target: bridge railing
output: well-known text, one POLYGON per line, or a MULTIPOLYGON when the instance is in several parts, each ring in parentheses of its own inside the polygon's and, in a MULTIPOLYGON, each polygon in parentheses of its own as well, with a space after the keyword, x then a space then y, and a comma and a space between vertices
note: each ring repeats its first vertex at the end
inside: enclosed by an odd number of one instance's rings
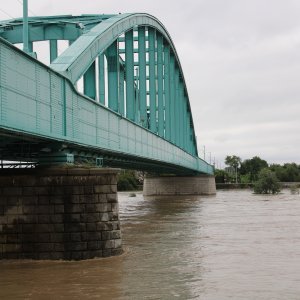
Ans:
POLYGON ((213 168, 205 162, 170 143, 159 136, 127 119, 120 114, 78 93, 71 82, 65 77, 42 64, 4 40, 0 38, 0 131, 7 133, 16 133, 57 142, 75 145, 100 152, 105 151, 113 152, 119 155, 139 157, 154 161, 158 164, 167 164, 178 166, 198 172, 212 174, 213 168))

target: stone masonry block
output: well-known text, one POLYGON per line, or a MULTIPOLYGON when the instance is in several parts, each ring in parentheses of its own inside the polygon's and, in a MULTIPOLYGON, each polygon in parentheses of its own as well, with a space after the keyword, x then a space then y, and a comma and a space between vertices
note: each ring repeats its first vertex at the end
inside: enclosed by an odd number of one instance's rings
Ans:
POLYGON ((110 220, 109 218, 109 214, 107 213, 100 213, 100 221, 102 222, 106 222, 110 220))
POLYGON ((116 239, 114 240, 115 246, 114 244, 115 248, 121 248, 122 246, 122 240, 120 239, 116 239))
POLYGON ((84 213, 86 214, 81 214, 81 221, 86 223, 95 222, 99 221, 99 213, 84 213))
POLYGON ((101 203, 107 203, 108 202, 107 199, 107 194, 99 194, 98 197, 98 202, 101 203))
POLYGON ((110 249, 115 248, 115 240, 107 240, 106 242, 105 240, 104 247, 103 249, 110 249))
POLYGON ((112 189, 112 185, 95 185, 94 188, 94 192, 100 194, 104 194, 113 193, 112 189))
POLYGON ((96 211, 99 212, 106 212, 108 211, 108 207, 109 207, 111 206, 105 203, 99 203, 101 204, 97 204, 95 208, 96 211))
POLYGON ((111 234, 111 238, 113 239, 117 239, 121 240, 121 234, 120 230, 115 230, 110 232, 111 234))
POLYGON ((18 196, 22 195, 22 187, 4 187, 3 190, 3 194, 7 195, 8 196, 18 196))
POLYGON ((117 194, 115 193, 111 193, 106 195, 107 199, 107 202, 110 203, 117 203, 118 199, 117 198, 117 194))
POLYGON ((117 203, 112 203, 111 206, 111 211, 114 213, 118 213, 119 211, 119 204, 117 203))
POLYGON ((111 231, 106 231, 102 232, 102 240, 111 240, 112 238, 111 231))

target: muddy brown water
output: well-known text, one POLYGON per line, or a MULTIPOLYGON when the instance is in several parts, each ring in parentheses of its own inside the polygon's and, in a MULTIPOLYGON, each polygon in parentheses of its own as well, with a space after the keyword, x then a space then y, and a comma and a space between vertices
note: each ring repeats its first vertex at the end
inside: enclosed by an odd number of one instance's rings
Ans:
POLYGON ((250 190, 235 191, 218 191, 216 196, 189 198, 144 199, 140 192, 134 197, 129 197, 130 193, 119 193, 120 215, 125 253, 118 257, 77 262, 29 261, 0 261, 0 299, 158 299, 300 299, 300 195, 293 195, 287 190, 277 196, 263 196, 253 195, 250 190))

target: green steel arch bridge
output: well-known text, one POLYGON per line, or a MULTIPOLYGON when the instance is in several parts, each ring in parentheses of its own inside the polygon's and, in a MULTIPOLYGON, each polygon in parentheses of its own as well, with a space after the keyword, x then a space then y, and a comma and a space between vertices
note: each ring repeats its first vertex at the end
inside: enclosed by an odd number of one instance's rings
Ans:
POLYGON ((99 165, 129 168, 182 175, 213 174, 213 167, 198 156, 193 120, 188 93, 181 65, 173 41, 164 26, 153 16, 141 13, 132 14, 30 17, 26 23, 21 19, 14 19, 0 22, 0 160, 11 161, 34 162, 40 164, 81 161, 92 161, 99 165), (48 65, 38 60, 39 56, 34 51, 37 44, 42 41, 47 44, 49 61, 48 65), (59 47, 63 40, 67 48, 60 54, 59 47))

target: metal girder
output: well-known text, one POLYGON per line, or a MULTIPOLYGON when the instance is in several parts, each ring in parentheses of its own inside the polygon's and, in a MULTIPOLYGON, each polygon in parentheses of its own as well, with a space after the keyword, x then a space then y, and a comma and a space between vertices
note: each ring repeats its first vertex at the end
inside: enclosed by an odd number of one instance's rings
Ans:
POLYGON ((135 119, 135 101, 134 80, 134 63, 133 42, 133 30, 130 30, 125 33, 125 50, 126 48, 125 56, 126 62, 125 66, 126 82, 126 116, 129 120, 134 121, 135 119))
POLYGON ((161 34, 157 33, 157 89, 158 93, 157 97, 158 107, 158 133, 161 137, 165 137, 164 130, 165 126, 164 109, 165 105, 164 98, 164 92, 163 87, 164 89, 163 81, 164 77, 163 62, 163 38, 161 34))
MULTIPOLYGON (((63 139, 70 141, 78 139, 78 133, 81 129, 86 132, 86 136, 82 139, 83 144, 95 145, 115 151, 122 149, 122 157, 127 156, 126 151, 130 151, 130 141, 123 141, 121 122, 115 130, 116 136, 106 144, 101 144, 103 130, 99 128, 103 122, 107 122, 113 126, 117 124, 113 119, 114 112, 118 115, 150 129, 154 134, 169 140, 178 164, 177 168, 181 169, 180 155, 190 154, 194 157, 197 167, 192 167, 196 173, 199 167, 205 167, 197 157, 197 148, 190 106, 182 69, 173 43, 168 33, 158 20, 148 14, 125 14, 103 19, 95 17, 89 25, 91 29, 86 28, 87 23, 80 27, 78 22, 79 18, 74 22, 66 23, 62 26, 76 26, 82 30, 77 37, 67 36, 71 46, 57 58, 57 39, 50 40, 50 68, 61 74, 58 94, 54 98, 55 89, 50 91, 50 101, 61 101, 60 119, 63 139), (105 74, 104 53, 107 59, 107 66, 108 106, 109 110, 108 119, 103 118, 103 114, 96 105, 93 109, 79 97, 73 86, 80 77, 84 76, 84 94, 89 97, 105 105, 105 74), (125 50, 120 54, 118 50, 120 42, 125 44, 125 50), (98 82, 96 83, 95 69, 99 70, 98 82), (138 42, 138 48, 134 50, 134 41, 138 42), (89 124, 95 120, 94 129, 89 124), (134 56, 136 50, 138 54, 138 61, 134 56), (126 98, 124 94, 124 83, 126 87, 126 98), (94 66, 97 57, 98 65, 94 66), (98 95, 96 95, 97 87, 98 83, 98 95), (133 70, 137 67, 135 75, 133 70), (75 123, 79 119, 79 125, 75 123), (75 110, 78 105, 79 111, 75 110)), ((151 145, 149 149, 142 145, 141 150, 151 156, 156 152, 159 146, 153 146, 151 137, 147 147, 151 145)), ((130 133, 127 127, 128 140, 134 137, 137 144, 141 134, 142 140, 146 137, 145 133, 130 133)), ((185 164, 187 169, 191 168, 192 158, 187 155, 185 164)), ((51 79, 59 75, 55 72, 50 77, 50 84, 51 88, 58 85, 51 79)), ((50 115, 57 119, 57 114, 52 111, 55 106, 51 105, 50 115)), ((53 126, 57 121, 50 118, 49 123, 56 130, 53 126)), ((29 26, 32 30, 33 24, 32 19, 29 26)), ((36 107, 47 107, 37 103, 36 107)), ((27 47, 32 48, 32 41, 27 47)), ((3 101, 5 109, 5 96, 3 101)), ((39 99, 37 94, 34 99, 39 99)), ((34 26, 42 26, 40 23, 34 26)), ((58 23, 54 27, 58 29, 58 23)), ((56 140, 60 139, 56 134, 56 140)), ((44 80, 43 84, 47 86, 44 80)))
POLYGON ((150 130, 155 133, 157 133, 157 129, 156 112, 157 108, 156 93, 157 95, 156 86, 156 74, 155 47, 155 43, 156 37, 154 28, 149 28, 148 32, 149 44, 149 88, 150 116, 150 130))
MULTIPOLYGON (((66 31, 63 38, 72 41, 71 46, 56 59, 52 61, 51 67, 67 76, 74 84, 80 77, 85 74, 92 64, 96 57, 104 53, 117 38, 120 41, 125 41, 126 37, 120 37, 120 35, 125 33, 129 30, 143 31, 145 27, 150 28, 155 28, 157 32, 163 36, 164 43, 169 45, 181 78, 183 80, 185 92, 187 95, 183 74, 176 50, 171 38, 166 30, 160 22, 155 18, 147 14, 125 14, 105 17, 97 16, 91 16, 93 28, 88 29, 80 26, 80 16, 70 22, 60 22, 65 26, 74 26, 74 24, 82 30, 75 37, 69 34, 66 38, 66 31)), ((141 33, 136 37, 132 36, 132 40, 140 41, 141 47, 137 49, 132 48, 133 54, 136 50, 142 58, 137 62, 133 61, 133 65, 139 67, 139 90, 136 90, 138 97, 138 102, 135 103, 135 113, 132 113, 131 105, 129 100, 129 109, 127 114, 127 100, 126 103, 126 115, 130 115, 128 119, 142 121, 143 126, 148 127, 148 116, 145 108, 147 100, 145 100, 147 93, 146 87, 147 75, 145 80, 145 70, 148 65, 150 70, 150 62, 144 60, 145 53, 150 50, 146 45, 142 46, 149 38, 141 33), (141 39, 144 39, 142 44, 141 39)), ((47 36, 44 31, 39 40, 50 39, 54 37, 47 36)), ((178 144, 173 131, 173 135, 170 140, 178 144)), ((153 132, 157 131, 153 122, 150 126, 153 132)), ((112 80, 112 72, 110 82, 116 81, 116 76, 112 80)), ((113 110, 117 111, 115 103, 113 110)), ((118 90, 114 93, 120 95, 118 90)), ((87 17, 82 16, 82 21, 87 17)), ((149 94, 154 90, 151 88, 149 94)), ((188 103, 189 111, 191 105, 188 103)), ((58 29, 57 24, 55 24, 57 31, 58 29)), ((53 22, 57 22, 54 17, 53 22)), ((55 30, 50 30, 50 32, 55 32, 55 30)), ((173 111, 171 104, 171 114, 173 111)), ((172 94, 172 86, 170 91, 172 94)), ((159 131, 162 132, 162 127, 159 131)), ((132 91, 132 88, 128 91, 132 91)), ((118 100, 117 97, 113 97, 118 100)), ((31 30, 30 32, 35 33, 31 30)))

